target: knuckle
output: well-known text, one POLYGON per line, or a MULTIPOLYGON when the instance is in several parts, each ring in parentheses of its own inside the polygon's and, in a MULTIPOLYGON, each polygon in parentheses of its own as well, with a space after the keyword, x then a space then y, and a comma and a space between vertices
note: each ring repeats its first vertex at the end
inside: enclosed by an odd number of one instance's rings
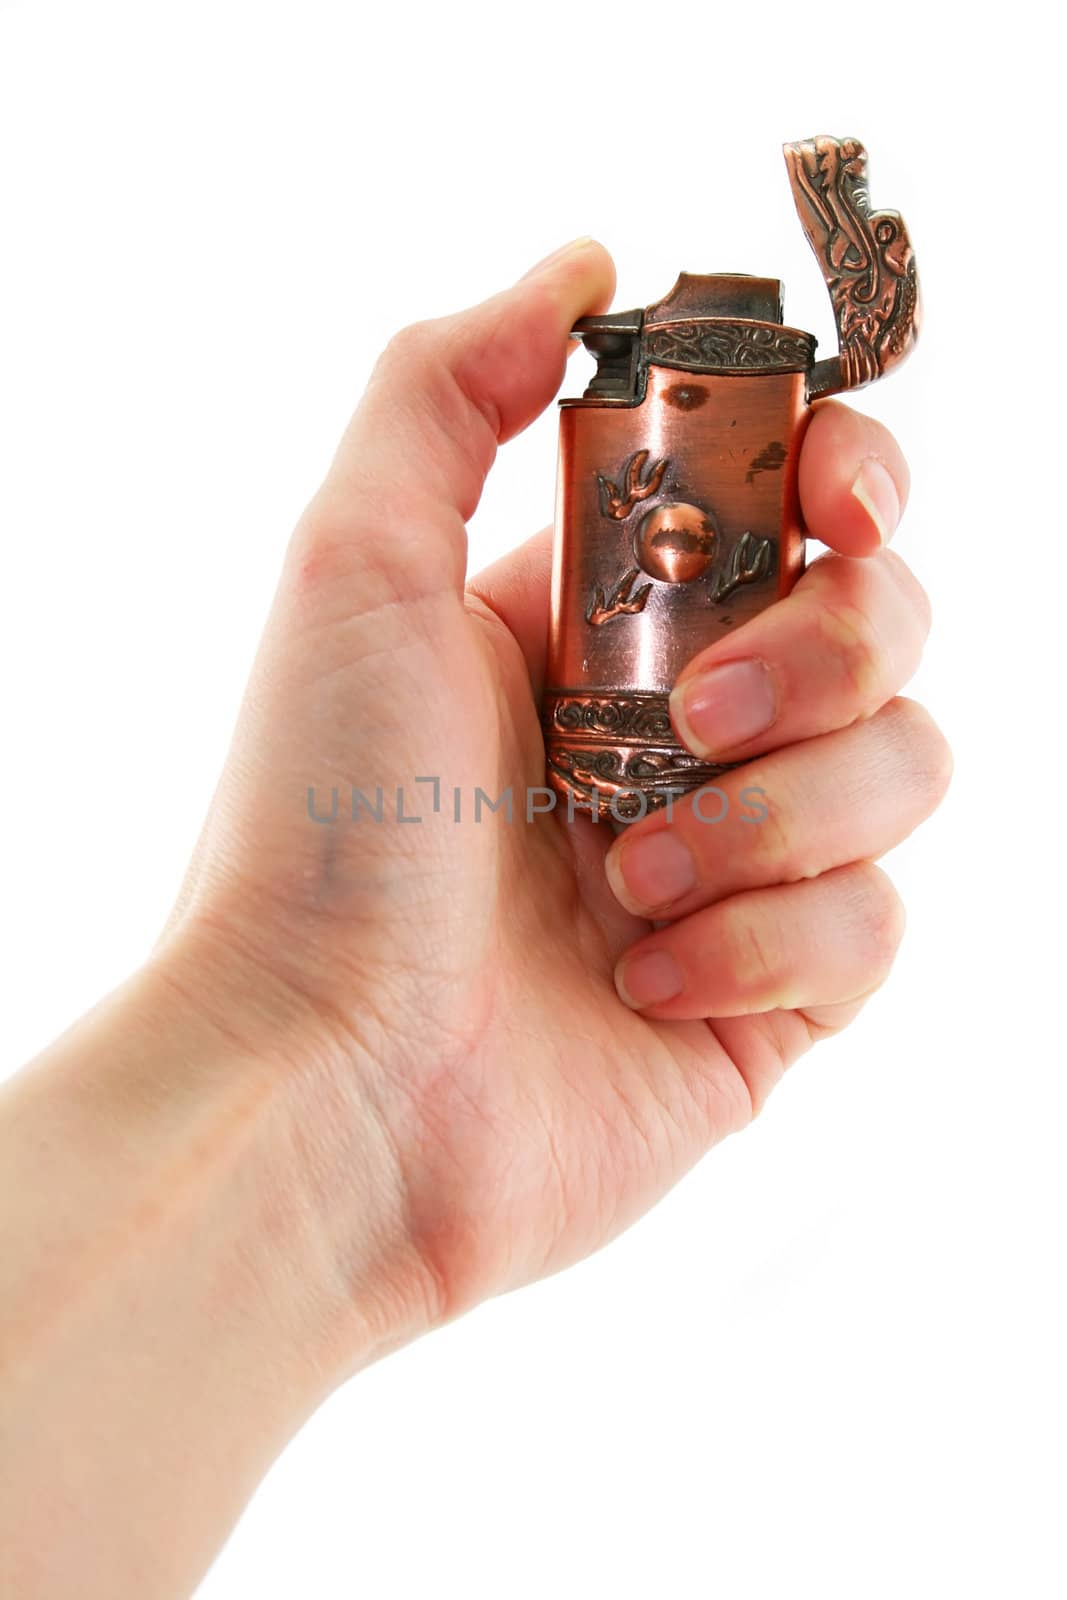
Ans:
POLYGON ((927 814, 936 808, 946 793, 951 781, 954 764, 950 745, 932 716, 919 702, 899 696, 888 702, 879 715, 879 721, 896 747, 900 776, 911 790, 927 801, 927 814))
POLYGON ((850 887, 855 898, 853 908, 865 942, 867 954, 873 969, 884 976, 892 964, 902 939, 905 926, 905 913, 903 903, 891 881, 881 869, 869 862, 861 862, 850 868, 850 887))
POLYGON ((817 606, 818 627, 821 646, 836 659, 854 697, 862 708, 878 703, 884 692, 886 668, 886 652, 871 613, 865 583, 851 578, 834 593, 821 595, 817 606))
POLYGON ((749 879, 757 883, 794 882, 815 876, 819 869, 809 851, 807 834, 789 796, 765 803, 765 815, 759 825, 745 830, 748 836, 745 841, 749 865, 749 879))
POLYGON ((792 988, 793 978, 792 962, 788 958, 782 929, 765 904, 751 907, 735 906, 730 920, 732 977, 741 996, 758 1002, 761 1009, 769 1003, 786 1008, 793 1002, 792 988))
POLYGON ((448 531, 455 537, 444 537, 439 514, 423 506, 415 495, 404 496, 385 490, 369 514, 323 494, 304 514, 291 539, 287 556, 288 589, 321 621, 333 617, 341 619, 394 605, 406 605, 443 592, 459 592, 465 563, 465 538, 460 528, 448 531), (402 526, 406 534, 401 548, 386 536, 386 530, 402 526))
POLYGON ((932 622, 932 606, 928 593, 906 562, 894 550, 886 549, 881 556, 886 568, 906 602, 910 616, 919 626, 921 637, 924 641, 930 630, 932 622))
POLYGON ((437 330, 431 320, 420 320, 404 326, 391 336, 379 360, 379 365, 388 369, 395 368, 405 369, 423 364, 433 356, 438 344, 437 330))
POLYGON ((335 507, 314 503, 304 514, 291 537, 288 557, 289 565, 299 592, 313 594, 347 580, 353 569, 355 560, 351 528, 335 507))

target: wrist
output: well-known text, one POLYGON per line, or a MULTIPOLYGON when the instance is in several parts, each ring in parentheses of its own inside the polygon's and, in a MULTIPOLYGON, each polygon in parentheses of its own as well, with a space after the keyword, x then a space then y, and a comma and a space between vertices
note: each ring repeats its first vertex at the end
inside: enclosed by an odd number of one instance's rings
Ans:
POLYGON ((306 997, 237 949, 232 938, 201 924, 170 938, 138 976, 142 1006, 177 1040, 199 1084, 200 1112, 214 1128, 249 1204, 243 1224, 242 1257, 256 1264, 257 1292, 284 1338, 286 1358, 323 1391, 380 1356, 425 1332, 440 1318, 436 1282, 409 1237, 404 1173, 377 1106, 382 1065, 356 1037, 306 997))
POLYGON ((0 1460, 0 1565, 18 1594, 188 1594, 272 1460, 341 1376, 420 1330, 418 1278, 403 1250, 403 1212, 355 1090, 325 1105, 321 1083, 338 1081, 297 1003, 254 983, 220 952, 206 965, 180 935, 0 1093, 0 1303, 6 1308, 0 1335, 0 1431, 8 1447, 0 1460))
POLYGON ((200 1314, 229 1327, 249 1346, 240 1356, 283 1374, 296 1413, 308 1410, 335 1382, 427 1329, 436 1319, 432 1279, 406 1237, 403 1180, 368 1093, 374 1065, 339 1049, 313 1008, 204 930, 170 936, 148 962, 5 1086, 0 1097, 0 1206, 6 1221, 0 1264, 0 1300, 16 1312, 5 1328, 4 1350, 17 1352, 37 1340, 52 1306, 60 1319, 86 1295, 104 1300, 151 1259, 154 1277, 182 1296, 191 1325, 200 1314))
POLYGON ((236 962, 176 935, 143 969, 80 1021, 0 1094, 0 1301, 5 1311, 0 1337, 0 1430, 10 1446, 0 1464, 0 1545, 18 1593, 188 1593, 273 1459, 327 1391, 350 1372, 419 1332, 429 1321, 418 1270, 406 1249, 398 1188, 355 1083, 349 1087, 296 1001, 255 982, 236 962), (2 1508, 19 1504, 17 1479, 35 1485, 32 1514, 12 1522, 2 1508), (173 1519, 176 1484, 181 1484, 181 1520, 173 1519))

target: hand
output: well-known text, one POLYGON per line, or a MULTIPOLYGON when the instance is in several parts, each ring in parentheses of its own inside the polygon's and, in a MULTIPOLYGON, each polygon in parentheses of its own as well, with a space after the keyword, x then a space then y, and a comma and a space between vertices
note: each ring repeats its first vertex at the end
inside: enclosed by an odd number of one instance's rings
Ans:
POLYGON ((612 265, 589 241, 564 252, 483 307, 401 333, 382 358, 324 484, 297 529, 226 767, 177 907, 151 961, 0 1091, 0 1435, 0 1589, 31 1599, 188 1595, 269 1464, 317 1403, 351 1370, 485 1297, 577 1260, 637 1217, 717 1140, 747 1122, 789 1064, 820 1036, 844 1026, 886 974, 901 930, 898 901, 873 861, 934 808, 948 781, 946 745, 924 712, 894 695, 916 664, 929 618, 921 589, 883 544, 906 497, 907 469, 883 429, 835 404, 818 406, 802 447, 799 488, 809 530, 832 547, 785 599, 689 664, 672 698, 676 727, 692 749, 744 762, 722 780, 727 819, 704 824, 689 800, 613 836, 605 824, 524 815, 523 791, 544 781, 538 713, 548 599, 547 530, 464 589, 465 529, 497 447, 547 405, 561 380, 572 320, 610 301, 612 265), (518 811, 473 817, 476 788, 495 799, 510 786, 518 811), (744 788, 764 790, 766 822, 745 823, 744 788), (383 814, 351 820, 352 786, 383 814))
POLYGON ((351 1284, 357 1211, 365 1239, 368 1186, 379 1209, 370 1233, 387 1242, 358 1271, 358 1299, 377 1308, 380 1338, 401 1337, 588 1254, 642 1213, 715 1142, 748 1122, 787 1067, 815 1041, 848 1023, 887 974, 902 930, 900 903, 874 859, 904 838, 941 800, 951 768, 945 742, 924 710, 895 696, 917 665, 930 617, 921 587, 885 544, 907 495, 907 467, 881 426, 832 402, 817 407, 803 446, 799 489, 809 531, 835 551, 813 563, 790 596, 691 663, 671 700, 677 730, 693 751, 746 762, 721 782, 732 804, 720 826, 700 822, 688 801, 635 825, 615 842, 607 825, 523 814, 524 787, 544 783, 538 712, 549 596, 548 529, 465 587, 465 529, 497 449, 549 404, 562 378, 572 320, 609 303, 614 279, 606 252, 589 240, 565 250, 482 307, 403 331, 383 354, 324 484, 297 528, 226 769, 178 907, 156 957, 169 982, 247 1042, 282 1055, 302 1082, 299 1191, 333 1283, 351 1284), (475 787, 493 798, 512 787, 516 816, 472 815, 475 787), (765 790, 767 821, 742 821, 741 788, 765 790), (383 821, 350 810, 353 787, 383 804, 383 821), (397 789, 422 821, 396 817, 397 789))

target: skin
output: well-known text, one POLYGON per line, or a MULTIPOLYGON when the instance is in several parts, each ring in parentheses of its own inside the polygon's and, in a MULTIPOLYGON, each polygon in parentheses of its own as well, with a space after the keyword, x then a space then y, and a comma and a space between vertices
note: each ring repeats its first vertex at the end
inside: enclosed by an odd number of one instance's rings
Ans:
POLYGON ((0 1590, 25 1596, 183 1596, 196 1584, 270 1462, 320 1400, 359 1367, 486 1299, 578 1261, 639 1217, 717 1141, 748 1123, 787 1068, 821 1038, 846 1025, 887 975, 902 929, 900 902, 874 861, 933 810, 949 782, 949 752, 926 712, 896 695, 918 661, 930 614, 919 584, 885 546, 870 495, 852 492, 865 461, 879 461, 904 505, 908 470, 885 429, 833 402, 817 406, 804 445, 799 485, 809 531, 830 547, 786 599, 686 668, 756 658, 774 686, 775 722, 729 754, 750 763, 723 784, 759 783, 772 801, 765 825, 702 826, 683 803, 614 837, 605 826, 451 817, 450 784, 495 793, 544 781, 537 704, 543 670, 551 542, 547 529, 465 587, 465 529, 498 446, 528 424, 558 391, 575 317, 610 304, 614 269, 600 245, 580 240, 479 308, 402 331, 382 355, 325 481, 295 531, 227 762, 178 903, 150 961, 0 1094, 0 1590), (421 824, 315 825, 304 805, 311 784, 325 805, 332 784, 421 794, 421 824), (649 904, 665 875, 628 873, 638 842, 667 832, 687 843, 700 878, 676 903, 649 904), (666 952, 685 976, 681 995, 643 1011, 625 1002, 627 967, 640 952, 666 952), (442 814, 412 780, 442 774, 442 814))

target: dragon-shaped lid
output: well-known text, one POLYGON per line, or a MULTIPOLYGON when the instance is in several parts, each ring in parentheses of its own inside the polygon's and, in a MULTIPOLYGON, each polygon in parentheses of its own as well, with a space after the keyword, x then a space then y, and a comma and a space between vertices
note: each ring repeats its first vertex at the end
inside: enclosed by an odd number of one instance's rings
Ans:
POLYGON ((913 347, 919 328, 919 293, 914 254, 903 221, 896 211, 872 212, 866 182, 867 153, 858 139, 821 136, 783 146, 798 215, 827 282, 838 330, 839 354, 816 364, 814 336, 783 325, 781 282, 738 274, 681 274, 668 294, 648 308, 581 318, 573 330, 598 361, 597 371, 580 401, 564 400, 563 405, 598 403, 634 405, 642 398, 649 364, 727 375, 761 371, 806 372, 809 399, 868 384, 898 364, 913 347))

